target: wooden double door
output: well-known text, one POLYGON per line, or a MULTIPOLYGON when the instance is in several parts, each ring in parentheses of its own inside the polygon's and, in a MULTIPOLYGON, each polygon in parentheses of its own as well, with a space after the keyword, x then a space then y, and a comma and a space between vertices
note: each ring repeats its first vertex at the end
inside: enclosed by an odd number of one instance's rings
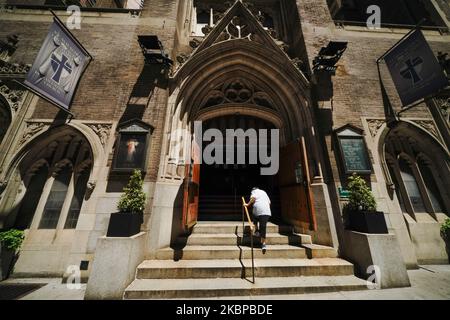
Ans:
MULTIPOLYGON (((299 225, 306 229, 313 230, 317 230, 317 224, 316 220, 308 161, 304 140, 300 139, 280 149, 279 166, 279 171, 276 177, 272 177, 276 182, 275 188, 280 198, 280 206, 282 219, 289 223, 299 225)), ((226 176, 228 174, 234 187, 234 193, 239 192, 238 197, 249 194, 252 185, 256 183, 260 184, 264 181, 263 177, 254 177, 259 173, 253 169, 249 169, 241 168, 233 173, 226 173, 230 168, 214 171, 205 169, 206 178, 201 179, 201 169, 203 165, 199 163, 201 148, 193 142, 191 163, 186 165, 185 169, 183 215, 183 224, 186 230, 190 229, 197 223, 199 215, 199 202, 201 195, 201 181, 212 181, 219 191, 222 187, 224 193, 230 192, 226 176), (245 181, 241 181, 243 177, 245 181)), ((266 188, 263 183, 262 188, 266 188)))

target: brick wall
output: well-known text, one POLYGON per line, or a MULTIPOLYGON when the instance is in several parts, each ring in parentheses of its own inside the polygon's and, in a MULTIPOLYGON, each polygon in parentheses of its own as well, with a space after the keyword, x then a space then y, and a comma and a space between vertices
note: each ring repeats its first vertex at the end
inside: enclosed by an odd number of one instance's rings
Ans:
MULTIPOLYGON (((351 28, 339 29, 335 27, 328 9, 326 0, 299 0, 297 5, 302 25, 303 42, 311 68, 313 59, 318 53, 321 47, 326 45, 330 40, 337 40, 348 41, 348 48, 338 65, 336 75, 331 78, 331 88, 319 85, 316 89, 318 98, 317 104, 319 108, 332 109, 332 128, 322 128, 325 133, 326 148, 330 159, 334 180, 338 182, 339 178, 334 151, 331 142, 330 129, 335 129, 349 123, 362 128, 361 117, 385 117, 385 112, 381 88, 376 61, 380 56, 390 48, 405 34, 408 30, 385 30, 385 32, 375 31, 359 28, 351 28), (326 98, 321 97, 323 92, 331 90, 332 94, 326 98)), ((424 32, 434 52, 443 51, 450 52, 450 39, 448 35, 442 35, 434 32, 424 32)), ((400 111, 401 103, 387 69, 382 64, 381 71, 382 79, 391 102, 396 111, 400 111)), ((404 117, 432 118, 428 109, 424 104, 405 113, 404 117)), ((318 112, 317 122, 321 123, 324 119, 319 118, 322 112, 318 112)))
MULTIPOLYGON (((94 120, 115 122, 122 121, 127 117, 136 116, 156 127, 152 136, 150 156, 146 181, 156 179, 160 156, 160 152, 168 94, 167 86, 164 82, 164 77, 159 76, 154 70, 144 67, 144 59, 137 40, 138 35, 157 35, 165 47, 167 53, 171 55, 174 44, 177 5, 176 1, 148 0, 140 18, 133 18, 127 13, 111 13, 105 14, 83 13, 81 30, 73 30, 74 34, 94 58, 81 80, 71 107, 76 119, 90 121, 94 120), (136 95, 140 97, 144 94, 148 103, 142 106, 129 105, 130 98, 136 95)), ((42 15, 37 19, 31 19, 25 14, 14 13, 0 23, 0 38, 4 39, 9 34, 14 33, 19 35, 19 47, 12 57, 11 62, 33 63, 51 24, 51 15, 40 11, 42 15)), ((38 119, 54 119, 58 112, 58 108, 40 99, 31 118, 38 119)), ((57 12, 61 19, 65 21, 65 12, 57 12)))

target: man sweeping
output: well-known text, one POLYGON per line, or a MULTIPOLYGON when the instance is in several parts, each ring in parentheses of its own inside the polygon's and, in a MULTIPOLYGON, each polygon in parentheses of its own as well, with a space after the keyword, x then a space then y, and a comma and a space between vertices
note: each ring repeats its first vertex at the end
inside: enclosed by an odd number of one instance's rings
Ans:
POLYGON ((251 196, 249 202, 245 204, 246 207, 253 206, 253 215, 255 222, 257 230, 255 233, 255 236, 260 237, 262 246, 262 252, 265 253, 267 248, 266 247, 266 229, 267 223, 271 215, 271 210, 270 208, 271 202, 269 197, 265 191, 258 188, 259 187, 254 187, 251 192, 251 196))

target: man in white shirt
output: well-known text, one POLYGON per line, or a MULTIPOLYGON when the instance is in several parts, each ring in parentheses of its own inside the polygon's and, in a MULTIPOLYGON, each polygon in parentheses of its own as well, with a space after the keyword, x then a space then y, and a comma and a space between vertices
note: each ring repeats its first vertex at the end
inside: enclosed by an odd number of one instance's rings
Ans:
POLYGON ((253 215, 257 225, 257 232, 254 234, 261 237, 262 249, 263 253, 267 252, 266 251, 266 229, 267 223, 271 215, 271 211, 270 207, 271 203, 270 199, 266 192, 262 190, 255 186, 252 190, 250 199, 249 203, 245 204, 246 207, 253 205, 253 215))

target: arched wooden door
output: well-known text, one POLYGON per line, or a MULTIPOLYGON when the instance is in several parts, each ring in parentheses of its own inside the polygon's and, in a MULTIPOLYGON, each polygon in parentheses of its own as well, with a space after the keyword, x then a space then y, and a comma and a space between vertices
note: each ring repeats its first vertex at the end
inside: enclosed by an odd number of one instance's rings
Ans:
POLYGON ((183 210, 183 225, 186 230, 188 230, 194 226, 197 222, 198 218, 199 194, 200 186, 200 169, 201 149, 199 145, 196 141, 196 139, 193 139, 192 144, 191 158, 189 162, 185 167, 184 191, 183 210))
POLYGON ((287 220, 304 228, 310 230, 317 230, 315 211, 313 204, 313 198, 306 151, 304 139, 300 139, 280 149, 280 161, 279 180, 281 207, 283 217, 287 220))

